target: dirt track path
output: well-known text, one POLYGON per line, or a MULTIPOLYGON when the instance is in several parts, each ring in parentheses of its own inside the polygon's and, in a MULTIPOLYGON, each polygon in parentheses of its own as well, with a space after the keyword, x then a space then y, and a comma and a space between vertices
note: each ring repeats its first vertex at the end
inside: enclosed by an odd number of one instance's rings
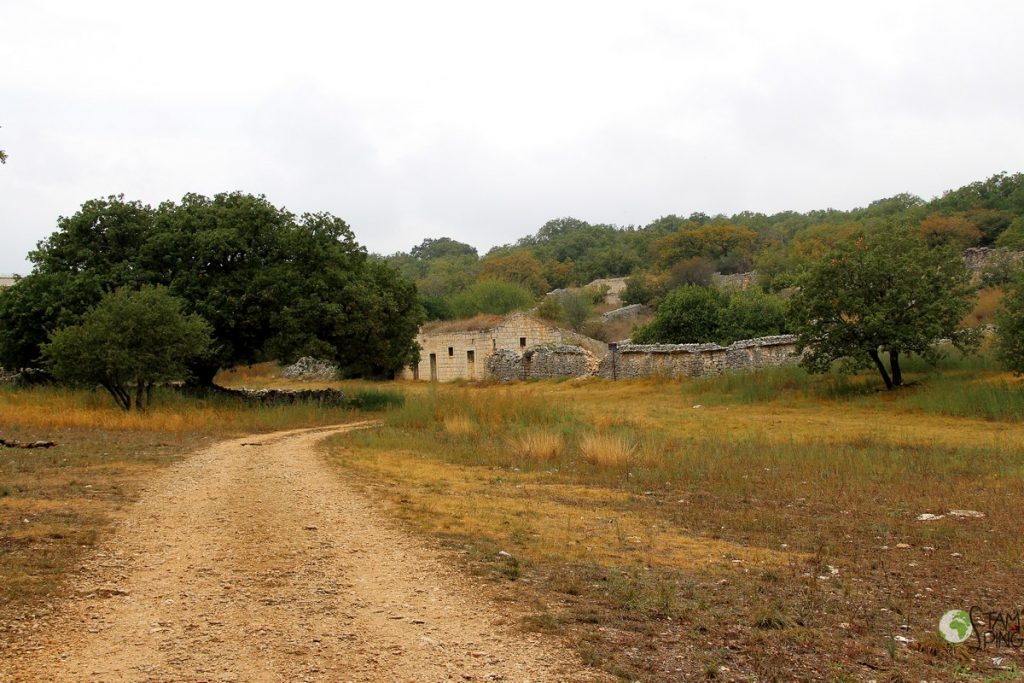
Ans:
POLYGON ((284 432, 225 442, 198 453, 160 475, 105 545, 91 558, 74 586, 76 595, 33 656, 0 663, 0 681, 581 681, 598 680, 568 653, 539 636, 528 636, 505 624, 499 609, 431 550, 390 523, 369 502, 345 484, 318 458, 316 443, 332 432, 367 425, 363 423, 331 429, 284 432))

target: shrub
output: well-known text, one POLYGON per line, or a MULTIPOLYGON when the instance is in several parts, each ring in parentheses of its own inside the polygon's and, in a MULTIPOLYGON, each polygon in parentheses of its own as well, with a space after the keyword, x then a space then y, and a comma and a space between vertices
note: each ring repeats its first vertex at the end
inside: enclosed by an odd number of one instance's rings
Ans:
POLYGON ((523 286, 497 279, 486 279, 477 282, 454 297, 451 302, 451 310, 458 318, 466 318, 481 314, 505 314, 515 310, 524 310, 530 308, 534 302, 532 294, 523 286))
POLYGON ((722 344, 729 344, 738 340, 781 334, 787 331, 787 320, 788 304, 778 296, 767 294, 757 289, 749 289, 731 293, 726 307, 720 310, 719 330, 715 340, 722 344))
POLYGON ((528 459, 542 461, 549 461, 557 459, 564 452, 565 446, 564 440, 561 434, 554 432, 530 431, 512 437, 510 444, 511 448, 528 459))
POLYGON ((651 322, 637 330, 632 337, 634 343, 691 343, 711 341, 717 336, 720 326, 720 312, 727 302, 726 294, 712 288, 695 286, 684 286, 670 293, 658 308, 656 316, 651 322))

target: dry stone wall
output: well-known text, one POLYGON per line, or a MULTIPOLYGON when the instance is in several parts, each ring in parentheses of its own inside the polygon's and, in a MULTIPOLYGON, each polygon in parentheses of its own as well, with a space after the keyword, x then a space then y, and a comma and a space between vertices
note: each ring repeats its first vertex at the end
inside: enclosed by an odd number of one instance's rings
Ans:
POLYGON ((703 377, 734 371, 749 371, 798 363, 799 357, 796 352, 797 337, 793 335, 779 335, 737 342, 726 347, 715 344, 660 344, 646 345, 622 344, 599 360, 586 349, 576 346, 538 347, 521 354, 508 350, 499 350, 488 359, 487 371, 492 378, 503 381, 595 376, 610 379, 636 379, 654 377, 703 377))
POLYGON ((797 336, 793 335, 778 335, 755 339, 739 341, 726 347, 715 344, 657 344, 647 345, 627 344, 619 345, 616 351, 608 353, 600 362, 597 375, 609 379, 627 379, 653 377, 699 377, 720 374, 731 371, 748 371, 777 366, 794 364, 800 359, 796 353, 797 336))
POLYGON ((599 364, 593 353, 579 346, 567 345, 560 345, 552 347, 534 347, 521 354, 507 350, 499 350, 490 356, 487 367, 489 376, 500 381, 536 379, 556 379, 589 376, 596 373, 599 364))

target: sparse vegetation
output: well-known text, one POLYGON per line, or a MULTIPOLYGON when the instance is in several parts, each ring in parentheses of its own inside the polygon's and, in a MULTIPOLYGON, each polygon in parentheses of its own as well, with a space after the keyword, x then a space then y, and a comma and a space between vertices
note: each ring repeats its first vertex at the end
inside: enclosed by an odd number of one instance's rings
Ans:
MULTIPOLYGON (((922 647, 944 610, 960 604, 1005 604, 1000 586, 1019 583, 1024 548, 1014 525, 1024 511, 1024 460, 1015 444, 1023 440, 1020 381, 1004 374, 988 351, 971 357, 952 352, 935 367, 913 356, 904 361, 906 392, 880 393, 869 375, 811 375, 799 367, 684 381, 534 383, 507 387, 438 386, 412 397, 388 416, 385 429, 337 437, 346 450, 333 460, 369 482, 388 482, 368 490, 386 497, 397 517, 457 549, 475 571, 505 582, 515 577, 515 594, 523 605, 541 604, 525 627, 570 638, 589 661, 609 672, 630 671, 635 680, 677 680, 679 668, 732 680, 765 675, 806 680, 860 680, 863 675, 944 680, 951 660, 922 647), (955 506, 985 512, 985 520, 916 521, 921 512, 943 513, 955 506)), ((1000 672, 977 659, 966 669, 978 677, 1000 672)), ((1004 663, 1020 655, 1003 649, 1004 663)))

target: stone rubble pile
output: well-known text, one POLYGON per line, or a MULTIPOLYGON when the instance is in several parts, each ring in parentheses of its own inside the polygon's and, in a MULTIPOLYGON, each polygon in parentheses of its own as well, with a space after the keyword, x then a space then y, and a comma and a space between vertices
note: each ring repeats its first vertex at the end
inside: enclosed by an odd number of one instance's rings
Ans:
POLYGON ((286 378, 306 381, 313 380, 330 380, 335 378, 337 374, 337 367, 328 361, 307 356, 299 359, 292 365, 288 366, 281 372, 281 376, 286 378))

